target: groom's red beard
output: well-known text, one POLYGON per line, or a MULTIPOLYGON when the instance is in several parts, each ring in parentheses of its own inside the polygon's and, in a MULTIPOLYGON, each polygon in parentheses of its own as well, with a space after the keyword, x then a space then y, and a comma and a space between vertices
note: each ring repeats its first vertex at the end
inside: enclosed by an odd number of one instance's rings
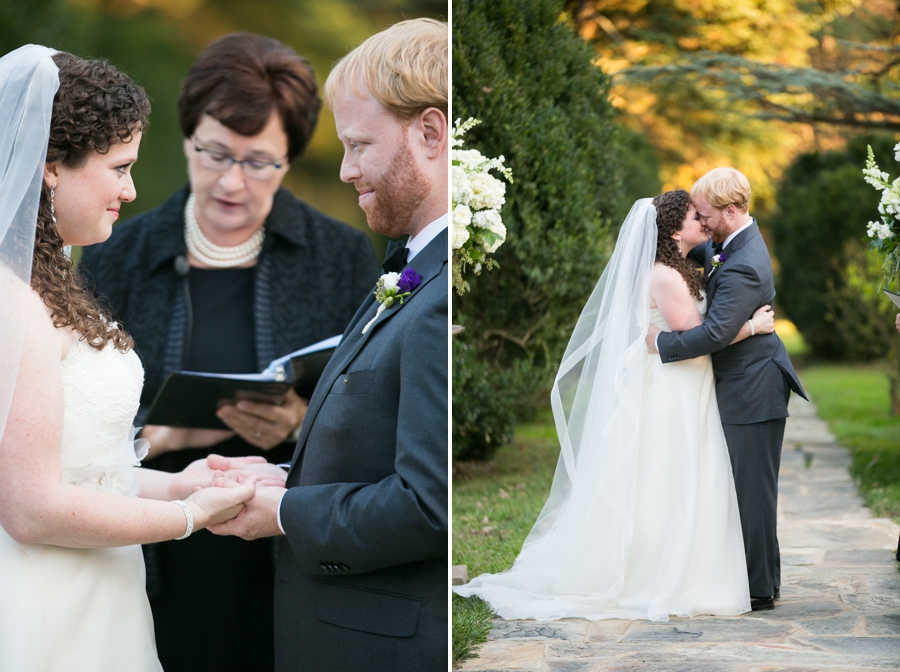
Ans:
POLYGON ((363 208, 367 217, 368 224, 372 230, 393 239, 411 232, 412 218, 426 196, 429 184, 426 177, 413 162, 408 142, 404 140, 403 145, 398 148, 393 159, 385 172, 385 177, 374 185, 360 184, 356 187, 374 188, 373 198, 363 208))

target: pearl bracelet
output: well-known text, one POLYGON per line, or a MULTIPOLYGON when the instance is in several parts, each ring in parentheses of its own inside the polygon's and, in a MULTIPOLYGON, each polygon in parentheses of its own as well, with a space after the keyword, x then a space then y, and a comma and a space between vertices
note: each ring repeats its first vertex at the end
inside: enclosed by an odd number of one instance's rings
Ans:
POLYGON ((183 536, 177 538, 174 540, 182 540, 190 536, 193 530, 194 524, 193 514, 191 508, 183 500, 173 500, 173 503, 178 504, 184 511, 186 518, 186 530, 183 536))
POLYGON ((755 336, 755 330, 753 325, 752 320, 748 320, 748 324, 750 325, 751 332, 751 336, 755 336))

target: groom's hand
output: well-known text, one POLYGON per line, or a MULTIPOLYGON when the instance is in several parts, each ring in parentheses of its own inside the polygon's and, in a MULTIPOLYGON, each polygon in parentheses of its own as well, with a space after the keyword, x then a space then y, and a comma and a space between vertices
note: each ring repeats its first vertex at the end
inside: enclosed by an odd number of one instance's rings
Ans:
POLYGON ((659 354, 656 345, 656 339, 661 330, 654 325, 650 325, 645 340, 646 346, 650 354, 659 354))
POLYGON ((282 496, 287 491, 283 487, 258 487, 254 496, 250 499, 244 502, 245 507, 238 516, 228 521, 208 528, 213 534, 238 536, 246 540, 252 540, 264 537, 283 536, 277 522, 277 515, 282 496))

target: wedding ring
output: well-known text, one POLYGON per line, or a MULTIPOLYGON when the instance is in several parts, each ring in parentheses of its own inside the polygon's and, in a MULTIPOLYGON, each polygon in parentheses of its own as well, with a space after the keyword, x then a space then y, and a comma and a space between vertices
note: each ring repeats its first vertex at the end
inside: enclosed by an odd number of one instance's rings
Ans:
POLYGON ((254 438, 258 440, 261 436, 262 433, 261 430, 259 430, 255 433, 254 438))

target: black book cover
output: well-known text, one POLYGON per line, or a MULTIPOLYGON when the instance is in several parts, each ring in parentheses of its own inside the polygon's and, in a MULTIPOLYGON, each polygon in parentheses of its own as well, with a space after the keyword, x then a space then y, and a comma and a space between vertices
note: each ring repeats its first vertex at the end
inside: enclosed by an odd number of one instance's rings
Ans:
POLYGON ((221 406, 243 400, 279 404, 293 387, 301 398, 309 399, 340 340, 338 335, 284 356, 274 361, 260 374, 215 374, 183 371, 169 374, 156 396, 144 421, 144 425, 160 425, 189 428, 214 429, 229 429, 215 414, 221 406))

